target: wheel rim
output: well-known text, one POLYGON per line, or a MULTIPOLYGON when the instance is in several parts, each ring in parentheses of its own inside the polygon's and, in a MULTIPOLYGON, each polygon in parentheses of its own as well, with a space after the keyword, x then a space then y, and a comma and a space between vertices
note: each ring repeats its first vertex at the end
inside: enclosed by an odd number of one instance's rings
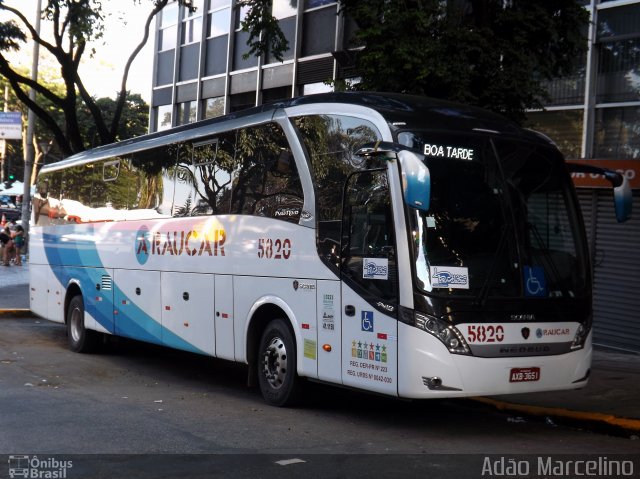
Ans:
POLYGON ((82 333, 83 323, 83 317, 82 313, 79 308, 73 308, 70 319, 70 330, 71 336, 73 341, 76 342, 80 341, 82 333))
POLYGON ((287 372, 287 362, 288 364, 286 347, 282 339, 278 337, 275 337, 271 339, 264 352, 263 363, 263 373, 265 378, 271 387, 275 389, 279 389, 283 386, 287 372))

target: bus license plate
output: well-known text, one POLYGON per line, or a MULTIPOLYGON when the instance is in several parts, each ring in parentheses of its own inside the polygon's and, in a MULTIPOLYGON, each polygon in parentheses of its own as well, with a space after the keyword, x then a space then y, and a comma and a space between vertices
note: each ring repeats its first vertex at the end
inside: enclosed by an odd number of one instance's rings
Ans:
POLYGON ((510 371, 509 382, 523 382, 538 381, 540 378, 540 367, 532 367, 530 368, 512 368, 510 371))

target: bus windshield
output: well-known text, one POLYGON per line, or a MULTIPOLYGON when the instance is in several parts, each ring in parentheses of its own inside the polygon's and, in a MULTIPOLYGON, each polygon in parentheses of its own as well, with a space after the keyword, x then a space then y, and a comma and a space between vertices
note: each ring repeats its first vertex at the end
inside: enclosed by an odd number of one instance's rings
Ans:
POLYGON ((577 214, 568 179, 561 156, 551 148, 516 141, 425 132, 401 132, 398 137, 400 143, 422 151, 431 174, 431 206, 427 212, 409 211, 417 288, 427 293, 441 295, 463 295, 483 302, 489 297, 572 297, 583 294, 587 285, 586 268, 579 237, 577 214))

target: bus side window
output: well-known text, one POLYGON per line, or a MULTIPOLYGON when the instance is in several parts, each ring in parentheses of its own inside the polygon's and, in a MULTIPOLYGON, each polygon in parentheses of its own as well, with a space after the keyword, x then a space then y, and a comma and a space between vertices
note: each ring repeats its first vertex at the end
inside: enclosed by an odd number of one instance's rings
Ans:
POLYGON ((230 210, 232 183, 235 157, 236 130, 217 135, 194 144, 193 152, 194 180, 195 187, 193 215, 229 214, 230 210))
POLYGON ((390 197, 386 172, 378 170, 358 172, 349 177, 346 188, 342 232, 342 268, 343 278, 349 283, 354 284, 363 291, 363 295, 391 302, 397 302, 397 269, 396 262, 394 228, 390 197))
POLYGON ((301 184, 297 168, 286 138, 280 126, 276 124, 267 124, 239 130, 236 150, 237 160, 233 183, 232 202, 231 208, 233 213, 268 217, 296 223, 299 221, 304 200, 301 184))
POLYGON ((63 171, 55 171, 39 175, 36 188, 36 194, 33 203, 33 208, 36 225, 41 226, 51 224, 57 212, 61 190, 63 171))
POLYGON ((131 159, 131 165, 137 172, 137 189, 139 198, 137 208, 141 209, 152 210, 161 215, 171 215, 174 199, 176 198, 175 187, 177 148, 173 143, 134 153, 131 159))
POLYGON ((364 168, 363 159, 354 154, 364 144, 377 141, 382 138, 374 124, 364 119, 339 115, 313 115, 294 118, 294 123, 306 149, 311 162, 311 169, 314 179, 316 202, 317 232, 317 247, 320 258, 330 267, 337 272, 339 266, 340 224, 342 217, 342 201, 346 177, 353 172, 364 168))

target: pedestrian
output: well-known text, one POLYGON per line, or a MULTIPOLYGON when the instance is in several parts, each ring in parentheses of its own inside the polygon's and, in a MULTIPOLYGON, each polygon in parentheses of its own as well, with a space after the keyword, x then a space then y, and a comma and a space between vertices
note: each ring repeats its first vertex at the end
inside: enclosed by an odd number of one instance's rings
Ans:
POLYGON ((13 235, 13 240, 15 251, 15 265, 20 266, 22 265, 21 260, 21 251, 24 245, 25 240, 24 237, 24 228, 20 225, 16 225, 14 234, 13 235))
POLYGON ((2 262, 3 266, 10 266, 10 254, 14 247, 10 232, 7 226, 4 229, 0 230, 0 243, 2 246, 2 262))

